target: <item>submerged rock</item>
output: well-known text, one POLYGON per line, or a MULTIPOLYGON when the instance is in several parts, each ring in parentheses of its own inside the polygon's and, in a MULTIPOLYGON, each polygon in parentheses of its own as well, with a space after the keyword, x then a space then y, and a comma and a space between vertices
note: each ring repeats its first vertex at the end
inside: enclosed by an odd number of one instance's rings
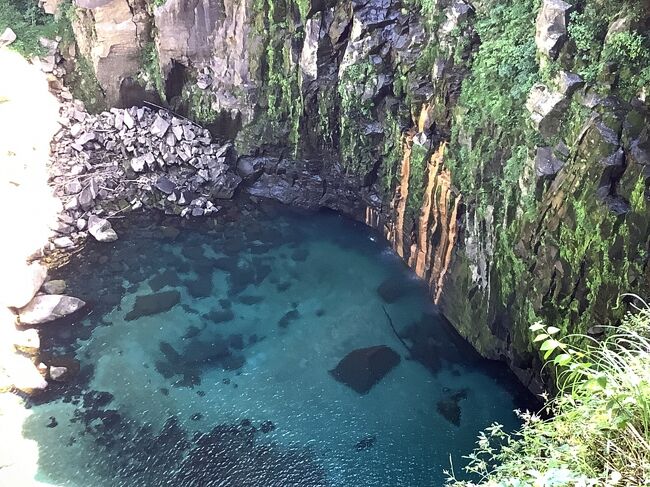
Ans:
POLYGON ((156 292, 167 286, 173 287, 177 287, 182 282, 175 270, 171 269, 166 269, 165 271, 161 272, 150 279, 148 284, 153 291, 156 292))
POLYGON ((213 288, 212 275, 208 273, 201 273, 197 279, 187 280, 183 282, 187 288, 190 295, 195 298, 201 298, 208 297, 212 295, 213 288))
POLYGON ((29 304, 20 310, 19 316, 20 324, 25 325, 35 325, 50 322, 67 316, 83 308, 87 304, 79 298, 62 295, 40 295, 33 298, 29 304))
POLYGON ((212 322, 213 323, 217 324, 225 322, 230 321, 234 318, 234 312, 230 309, 223 310, 213 310, 203 315, 203 318, 212 322))
POLYGON ((242 367, 246 363, 245 356, 237 354, 233 354, 225 357, 221 360, 221 364, 224 370, 233 371, 231 370, 236 370, 242 367))
POLYGON ((379 294, 383 301, 390 304, 395 302, 399 299, 406 294, 406 289, 404 285, 398 280, 394 278, 388 278, 381 283, 377 289, 378 294, 379 294))
POLYGON ((168 311, 180 302, 180 293, 175 290, 173 291, 167 291, 146 295, 137 296, 132 310, 127 313, 125 318, 128 322, 144 316, 154 315, 168 311))
POLYGON ((357 451, 361 451, 366 450, 373 447, 376 441, 376 437, 375 435, 371 435, 363 438, 355 444, 355 450, 357 451))
POLYGON ((283 328, 287 328, 289 324, 293 321, 294 321, 300 317, 300 312, 294 309, 288 312, 279 320, 278 325, 279 327, 283 328))
POLYGON ((267 421, 262 422, 260 426, 260 431, 263 433, 268 433, 272 431, 276 428, 273 422, 269 420, 265 420, 267 421))
POLYGON ((452 424, 456 426, 460 426, 461 412, 460 401, 467 398, 467 389, 461 389, 440 400, 436 404, 436 408, 439 414, 452 424))
POLYGON ((360 394, 365 394, 389 372, 400 363, 400 356, 388 346, 383 345, 354 350, 343 358, 338 364, 330 373, 336 380, 350 387, 360 394))

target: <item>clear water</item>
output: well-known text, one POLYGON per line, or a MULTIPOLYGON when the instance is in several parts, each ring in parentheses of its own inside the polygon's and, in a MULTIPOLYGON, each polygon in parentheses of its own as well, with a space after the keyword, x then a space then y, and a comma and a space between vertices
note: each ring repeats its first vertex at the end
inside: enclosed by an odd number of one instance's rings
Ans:
POLYGON ((512 409, 521 405, 518 386, 502 368, 481 360, 452 333, 421 285, 380 237, 362 226, 331 213, 299 214, 268 204, 256 209, 241 206, 224 211, 214 222, 186 223, 153 215, 116 222, 121 240, 109 245, 91 245, 62 271, 71 292, 93 303, 93 312, 77 322, 54 325, 45 329, 48 354, 78 358, 82 369, 69 384, 54 384, 49 394, 35 401, 23 433, 39 442, 39 480, 59 485, 92 486, 432 486, 443 485, 451 454, 458 473, 464 455, 472 449, 478 431, 497 420, 512 429, 518 425, 512 409), (401 355, 401 362, 364 396, 336 380, 328 373, 351 350, 385 344, 401 355), (132 319, 136 296, 152 294, 152 286, 160 291, 179 291, 180 302, 167 311, 132 319), (385 302, 376 289, 388 279, 405 292, 390 303, 385 302), (386 312, 407 345, 418 352, 410 353, 391 328, 386 312))

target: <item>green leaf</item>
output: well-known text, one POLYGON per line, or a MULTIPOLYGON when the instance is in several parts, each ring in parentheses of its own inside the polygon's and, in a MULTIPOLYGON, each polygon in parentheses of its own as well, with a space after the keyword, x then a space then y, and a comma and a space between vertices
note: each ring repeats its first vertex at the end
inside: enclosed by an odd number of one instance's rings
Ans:
POLYGON ((529 328, 532 332, 536 332, 544 329, 544 325, 542 323, 538 322, 530 326, 529 328))
POLYGON ((554 358, 554 363, 559 366, 566 366, 572 361, 572 357, 569 353, 564 353, 559 355, 554 358))
POLYGON ((552 351, 556 349, 560 344, 557 340, 550 338, 545 341, 542 344, 540 348, 541 351, 552 351))
POLYGON ((561 331, 559 328, 551 326, 549 326, 546 331, 549 335, 553 335, 561 331))
POLYGON ((537 335, 534 339, 533 342, 538 342, 550 338, 549 335, 545 334, 539 334, 541 335, 537 335))
POLYGON ((607 385, 607 378, 603 376, 595 378, 590 379, 584 384, 587 390, 592 392, 596 392, 604 390, 607 385))

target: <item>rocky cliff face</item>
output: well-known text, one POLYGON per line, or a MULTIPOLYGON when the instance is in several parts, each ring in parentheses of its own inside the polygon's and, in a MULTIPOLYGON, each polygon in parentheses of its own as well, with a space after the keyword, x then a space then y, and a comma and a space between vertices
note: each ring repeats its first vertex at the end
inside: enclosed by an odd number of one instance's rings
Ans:
POLYGON ((598 1, 516 0, 169 0, 148 4, 142 0, 77 0, 76 38, 82 52, 89 57, 109 105, 129 105, 140 97, 159 95, 162 102, 208 127, 214 135, 234 139, 240 157, 238 168, 249 192, 304 206, 335 208, 382 229, 404 260, 429 282, 432 296, 456 328, 486 356, 506 360, 532 388, 539 359, 530 342, 528 326, 538 318, 567 332, 600 333, 599 326, 620 318, 626 307, 615 305, 623 291, 648 296, 650 236, 650 115, 646 98, 650 76, 650 9, 646 0, 628 0, 608 5, 598 1))

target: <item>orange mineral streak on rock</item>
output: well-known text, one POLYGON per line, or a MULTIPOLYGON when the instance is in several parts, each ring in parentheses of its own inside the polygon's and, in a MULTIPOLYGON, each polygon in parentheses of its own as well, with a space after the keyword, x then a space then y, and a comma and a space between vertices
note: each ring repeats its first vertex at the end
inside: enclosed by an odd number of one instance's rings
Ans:
POLYGON ((403 228, 409 189, 410 165, 410 161, 412 141, 414 135, 411 130, 403 139, 403 158, 400 173, 400 182, 395 195, 395 225, 392 234, 392 238, 393 247, 400 257, 404 258, 403 228))
POLYGON ((459 205, 461 201, 461 195, 458 195, 455 200, 453 209, 449 221, 448 242, 441 270, 438 276, 438 280, 436 284, 435 291, 434 302, 438 305, 444 286, 444 280, 451 262, 453 249, 457 239, 457 216, 459 205))
POLYGON ((446 144, 444 141, 429 159, 427 170, 427 185, 424 194, 422 207, 421 209, 418 228, 420 229, 417 241, 417 249, 413 254, 412 261, 410 265, 419 277, 426 279, 429 260, 428 250, 430 238, 434 234, 437 224, 436 214, 432 214, 432 208, 435 203, 436 191, 442 165, 446 144), (433 232, 429 232, 432 216, 434 221, 433 232))
POLYGON ((420 113, 418 121, 418 132, 421 133, 428 129, 430 127, 431 123, 430 108, 428 104, 424 104, 420 113))
POLYGON ((444 281, 451 262, 453 250, 457 237, 457 224, 458 210, 461 200, 460 195, 454 197, 451 181, 451 173, 444 165, 444 157, 447 146, 445 141, 432 153, 427 166, 426 185, 418 225, 418 232, 417 237, 411 248, 411 255, 408 263, 418 276, 428 281, 436 303, 439 301, 444 285, 444 281))

